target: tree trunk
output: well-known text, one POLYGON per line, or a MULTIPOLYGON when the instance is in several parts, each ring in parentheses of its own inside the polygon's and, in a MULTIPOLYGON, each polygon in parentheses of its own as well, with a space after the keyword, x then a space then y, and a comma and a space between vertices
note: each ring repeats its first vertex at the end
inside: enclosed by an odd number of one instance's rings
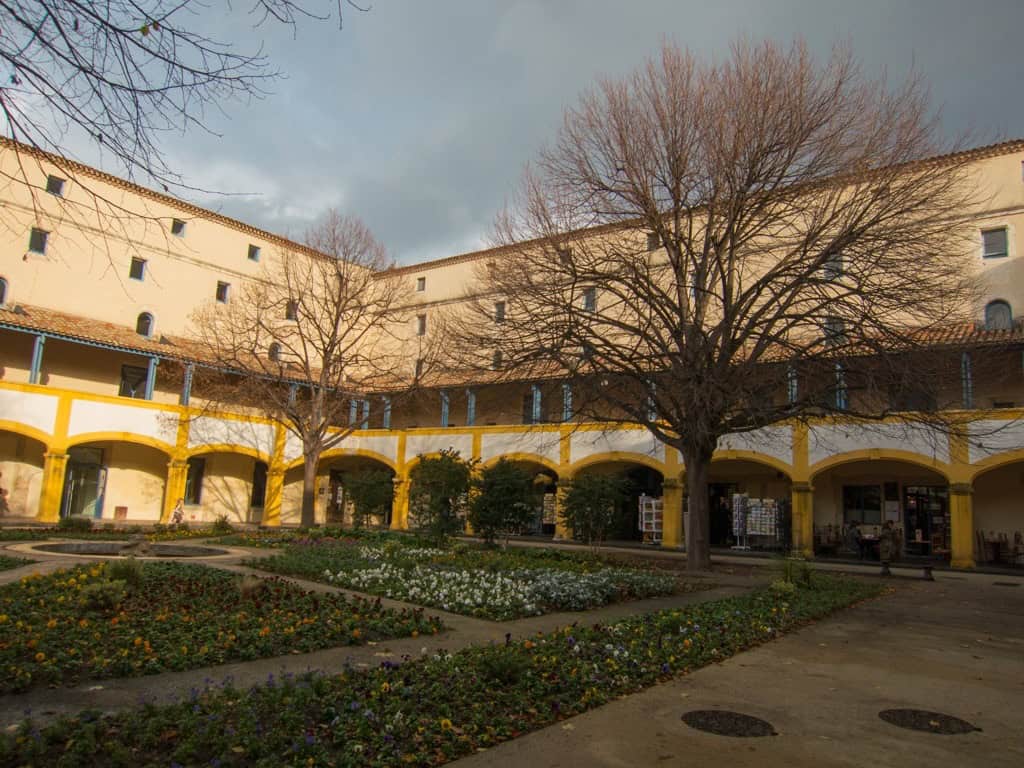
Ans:
POLYGON ((686 520, 685 541, 687 556, 687 570, 696 572, 710 570, 710 565, 708 475, 713 451, 705 451, 698 448, 683 449, 688 495, 688 514, 686 520))
POLYGON ((320 451, 314 451, 304 454, 303 477, 303 488, 300 524, 303 528, 313 527, 315 522, 316 478, 320 451))

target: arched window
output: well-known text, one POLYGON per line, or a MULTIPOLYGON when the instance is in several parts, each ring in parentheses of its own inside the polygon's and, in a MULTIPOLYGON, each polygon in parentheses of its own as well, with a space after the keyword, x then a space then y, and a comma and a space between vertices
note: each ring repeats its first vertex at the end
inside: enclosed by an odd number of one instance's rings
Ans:
POLYGON ((6 302, 8 288, 8 284, 6 279, 0 276, 0 306, 3 306, 6 302))
POLYGON ((145 337, 149 337, 152 335, 153 327, 153 315, 147 312, 138 314, 136 326, 136 333, 145 337))
POLYGON ((275 342, 271 343, 268 349, 268 360, 275 362, 279 362, 281 354, 281 345, 275 342))
POLYGON ((1012 328, 1012 313, 1010 305, 1006 301, 1000 300, 996 300, 989 303, 985 309, 985 326, 986 330, 1008 330, 1012 328))

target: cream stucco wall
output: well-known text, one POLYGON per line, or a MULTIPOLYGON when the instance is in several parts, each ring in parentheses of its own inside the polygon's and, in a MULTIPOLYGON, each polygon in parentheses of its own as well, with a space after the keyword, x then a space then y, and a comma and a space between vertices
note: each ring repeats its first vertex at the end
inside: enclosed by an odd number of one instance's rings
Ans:
POLYGON ((44 446, 36 440, 8 432, 0 431, 0 488, 6 489, 9 514, 21 517, 33 517, 37 514, 43 475, 44 446))

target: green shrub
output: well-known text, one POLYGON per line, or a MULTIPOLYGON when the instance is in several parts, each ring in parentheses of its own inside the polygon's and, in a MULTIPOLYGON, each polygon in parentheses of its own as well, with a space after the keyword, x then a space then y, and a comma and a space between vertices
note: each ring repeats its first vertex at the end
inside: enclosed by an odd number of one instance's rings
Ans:
POLYGON ((463 522, 459 515, 469 489, 472 469, 475 462, 464 460, 456 450, 446 449, 437 456, 421 457, 410 473, 410 513, 417 527, 436 541, 442 543, 450 536, 462 532, 463 522))
POLYGON ((71 517, 64 517, 59 520, 57 527, 58 531, 81 532, 90 532, 93 528, 93 519, 82 516, 73 516, 71 517))
POLYGON ((223 514, 217 517, 211 527, 212 533, 215 535, 227 535, 233 533, 234 529, 227 515, 223 514))
POLYGON ((599 546, 605 539, 609 530, 615 522, 617 507, 627 498, 628 480, 622 476, 614 475, 584 474, 573 480, 564 498, 560 514, 565 524, 573 530, 573 535, 594 547, 599 546))
POLYGON ((132 587, 136 587, 142 582, 144 565, 134 557, 130 556, 119 560, 113 560, 109 561, 106 567, 106 573, 109 579, 113 581, 119 581, 132 587))
POLYGON ((787 556, 781 560, 781 580, 799 587, 810 588, 814 587, 813 580, 813 569, 806 559, 801 557, 787 556))
POLYGON ((509 686, 521 680, 529 671, 529 659, 519 652, 519 645, 502 648, 490 650, 480 655, 479 659, 480 667, 480 675, 482 679, 499 686, 509 686))
POLYGON ((346 493, 353 503, 353 522, 356 528, 361 528, 368 524, 371 518, 378 517, 383 521, 391 507, 394 494, 394 486, 391 473, 384 470, 363 470, 363 471, 347 473, 343 476, 342 480, 346 493))
POLYGON ((473 493, 470 500, 468 519, 473 528, 488 544, 492 544, 499 535, 505 536, 506 540, 511 533, 520 531, 531 523, 537 515, 537 501, 531 474, 521 467, 506 459, 502 458, 495 464, 482 470, 472 483, 473 493))
POLYGON ((96 581, 88 584, 82 588, 80 601, 85 610, 105 612, 113 611, 120 605, 127 595, 127 586, 124 580, 115 579, 96 581))

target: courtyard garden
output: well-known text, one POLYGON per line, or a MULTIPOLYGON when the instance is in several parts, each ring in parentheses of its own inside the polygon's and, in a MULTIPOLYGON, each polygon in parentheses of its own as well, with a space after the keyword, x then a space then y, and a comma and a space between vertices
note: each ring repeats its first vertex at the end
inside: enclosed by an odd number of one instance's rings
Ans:
POLYGON ((203 765, 234 766, 348 766, 439 765, 580 713, 750 648, 882 591, 880 586, 843 578, 816 576, 810 583, 762 589, 749 594, 602 624, 565 626, 554 632, 449 653, 439 652, 363 670, 346 668, 335 674, 273 680, 246 691, 211 687, 178 704, 153 705, 109 717, 87 712, 43 726, 26 721, 15 731, 0 735, 0 765, 94 766, 203 765))
POLYGON ((281 579, 246 577, 199 565, 158 562, 141 563, 130 559, 60 569, 47 575, 33 574, 0 588, 0 692, 7 693, 41 685, 71 685, 83 679, 137 676, 363 643, 371 640, 437 633, 442 623, 418 610, 388 610, 374 600, 308 592, 281 579))
POLYGON ((11 557, 4 555, 0 555, 0 571, 8 570, 21 567, 29 564, 33 561, 21 558, 11 557))
POLYGON ((480 618, 506 620, 551 612, 588 610, 617 601, 648 598, 704 588, 704 582, 683 581, 674 573, 637 568, 627 568, 588 554, 521 548, 496 549, 460 542, 439 546, 425 539, 400 535, 374 534, 354 537, 321 536, 301 538, 279 543, 280 551, 273 556, 249 561, 252 567, 324 582, 336 586, 480 618))

